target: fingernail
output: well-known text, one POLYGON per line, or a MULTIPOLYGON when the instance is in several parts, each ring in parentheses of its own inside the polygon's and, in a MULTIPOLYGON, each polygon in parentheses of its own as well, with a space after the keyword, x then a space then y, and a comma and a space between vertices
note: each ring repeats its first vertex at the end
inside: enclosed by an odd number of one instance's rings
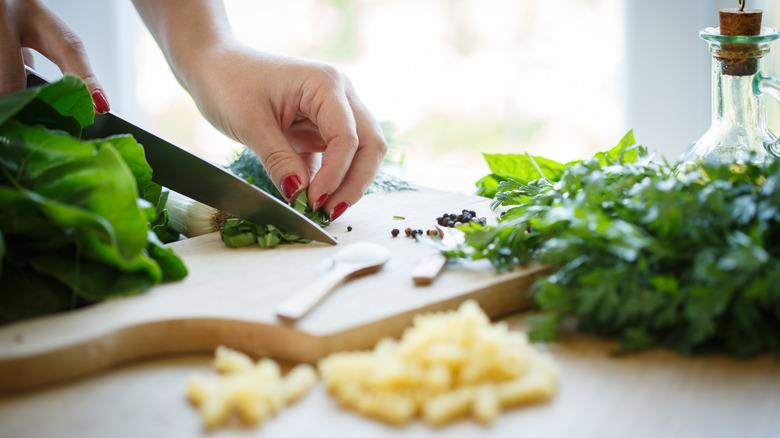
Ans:
POLYGON ((334 207, 330 214, 330 217, 331 221, 335 220, 343 214, 349 206, 350 205, 346 202, 341 202, 334 207))
POLYGON ((107 100, 101 90, 97 90, 91 94, 95 111, 97 114, 101 114, 109 112, 110 108, 107 100))
POLYGON ((330 195, 328 193, 324 193, 326 194, 321 195, 318 200, 314 203, 313 208, 314 212, 320 209, 325 203, 326 202, 330 195))
POLYGON ((293 195, 297 192, 301 185, 301 181, 299 177, 295 174, 291 174, 286 177, 282 180, 281 185, 282 192, 284 196, 288 201, 292 200, 293 195))

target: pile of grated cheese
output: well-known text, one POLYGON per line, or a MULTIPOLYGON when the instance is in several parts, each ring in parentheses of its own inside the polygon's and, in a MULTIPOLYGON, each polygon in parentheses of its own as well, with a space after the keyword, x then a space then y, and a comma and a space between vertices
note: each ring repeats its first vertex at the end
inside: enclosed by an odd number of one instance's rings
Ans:
POLYGON ((305 364, 298 365, 283 377, 278 363, 266 357, 255 363, 243 353, 221 346, 216 349, 214 367, 222 374, 209 376, 199 375, 191 377, 186 391, 191 402, 197 406, 206 428, 213 429, 226 423, 235 413, 245 425, 255 425, 302 397, 317 381, 316 371, 311 365, 305 364))
POLYGON ((525 333, 509 331, 505 323, 492 324, 474 300, 463 302, 458 310, 416 316, 412 327, 407 329, 399 341, 389 338, 380 340, 373 351, 335 353, 321 360, 318 365, 321 376, 331 393, 346 407, 362 414, 395 424, 407 423, 419 415, 429 424, 439 426, 469 414, 483 423, 491 423, 504 408, 547 400, 556 394, 559 370, 551 358, 530 344, 525 333))

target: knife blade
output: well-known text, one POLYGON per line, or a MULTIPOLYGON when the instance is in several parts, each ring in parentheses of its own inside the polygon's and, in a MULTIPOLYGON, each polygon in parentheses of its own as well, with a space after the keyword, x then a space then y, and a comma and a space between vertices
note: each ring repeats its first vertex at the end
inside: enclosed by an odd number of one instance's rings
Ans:
MULTIPOLYGON (((263 225, 270 224, 286 232, 328 244, 337 244, 336 240, 315 223, 280 200, 218 166, 196 155, 109 112, 96 116, 93 124, 85 129, 85 138, 90 139, 104 138, 114 135, 131 134, 144 149, 147 161, 153 171, 153 181, 171 190, 239 218, 263 225)), ((27 68, 27 76, 28 87, 48 82, 31 69, 27 68)))

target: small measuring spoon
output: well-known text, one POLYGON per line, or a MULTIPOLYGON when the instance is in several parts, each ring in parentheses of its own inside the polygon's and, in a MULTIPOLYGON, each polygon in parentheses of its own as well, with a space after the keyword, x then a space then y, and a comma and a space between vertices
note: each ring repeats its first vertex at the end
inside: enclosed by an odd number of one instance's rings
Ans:
POLYGON ((329 294, 345 281, 352 278, 374 272, 387 262, 390 256, 390 252, 382 246, 371 242, 359 242, 345 247, 337 251, 333 257, 334 264, 327 274, 299 293, 281 303, 276 310, 277 317, 286 321, 295 321, 306 315, 329 294))
MULTIPOLYGON (((440 252, 436 252, 418 262, 412 270, 411 275, 414 282, 417 286, 421 286, 430 285, 439 275, 443 270, 449 259, 440 252)), ((463 242, 465 238, 462 231, 457 229, 443 226, 437 223, 435 226, 441 237, 441 243, 449 247, 454 247, 463 242)))

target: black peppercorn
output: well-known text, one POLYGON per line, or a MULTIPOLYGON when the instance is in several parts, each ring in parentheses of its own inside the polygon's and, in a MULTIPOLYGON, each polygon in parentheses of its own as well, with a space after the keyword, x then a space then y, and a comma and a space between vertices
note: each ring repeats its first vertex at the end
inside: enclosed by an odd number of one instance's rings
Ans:
POLYGON ((393 238, 397 237, 399 235, 400 231, 399 229, 392 229, 391 232, 393 238))
POLYGON ((347 226, 347 232, 351 232, 352 230, 352 226, 347 226))

